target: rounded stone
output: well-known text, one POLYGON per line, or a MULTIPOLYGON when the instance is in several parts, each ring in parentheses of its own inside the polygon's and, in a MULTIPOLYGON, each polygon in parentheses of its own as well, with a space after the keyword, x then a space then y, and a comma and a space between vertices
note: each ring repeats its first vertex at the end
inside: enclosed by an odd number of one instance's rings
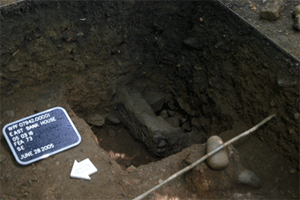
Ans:
POLYGON ((172 117, 173 116, 175 115, 175 111, 171 110, 167 110, 168 115, 172 117))
MULTIPOLYGON (((223 149, 213 155, 207 159, 207 163, 209 166, 210 167, 215 170, 221 170, 228 166, 229 162, 229 159, 227 154, 226 149, 223 149)), ((211 136, 207 141, 207 153, 209 153, 211 152, 223 144, 223 143, 222 139, 218 136, 211 136)))
POLYGON ((293 16, 295 17, 300 14, 300 4, 296 6, 293 11, 293 16))
POLYGON ((112 113, 110 114, 106 117, 106 123, 109 124, 120 124, 121 122, 121 121, 117 116, 112 113))
POLYGON ((160 153, 158 154, 163 153, 166 151, 166 148, 159 148, 158 150, 157 148, 157 153, 160 153))
POLYGON ((294 19, 293 27, 298 30, 300 30, 300 14, 298 14, 294 19))
POLYGON ((161 140, 158 145, 159 148, 165 147, 167 144, 168 143, 164 140, 161 140))
POLYGON ((15 72, 19 71, 23 69, 23 67, 17 60, 16 62, 11 64, 8 66, 8 70, 11 72, 15 72))
POLYGON ((105 122, 105 120, 103 116, 98 114, 92 114, 94 115, 90 115, 87 120, 88 123, 93 125, 96 126, 103 126, 105 122))
POLYGON ((160 112, 160 116, 166 119, 167 117, 168 119, 168 115, 167 110, 163 110, 160 112))
POLYGON ((246 184, 246 185, 254 187, 259 188, 263 185, 262 184, 260 180, 256 175, 254 172, 247 170, 242 171, 239 175, 238 178, 239 183, 246 184))

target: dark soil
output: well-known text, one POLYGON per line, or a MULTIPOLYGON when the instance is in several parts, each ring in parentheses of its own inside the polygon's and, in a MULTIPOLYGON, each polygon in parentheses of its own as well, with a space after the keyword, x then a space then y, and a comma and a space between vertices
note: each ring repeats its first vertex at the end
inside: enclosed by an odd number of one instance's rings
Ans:
MULTIPOLYGON (((145 146, 130 135, 130 130, 123 125, 113 125, 105 124, 101 127, 88 126, 82 119, 87 119, 88 115, 96 113, 105 116, 115 108, 114 98, 118 95, 120 86, 127 85, 144 94, 148 91, 160 92, 170 97, 164 104, 185 116, 195 137, 194 143, 203 143, 202 139, 214 135, 220 135, 225 141, 253 126, 271 113, 275 113, 276 117, 250 136, 235 145, 245 166, 256 173, 265 185, 260 189, 238 188, 222 193, 213 190, 210 198, 223 198, 238 199, 259 197, 270 199, 299 199, 299 128, 300 120, 299 87, 300 61, 288 53, 230 11, 217 1, 71 1, 29 1, 1 8, 0 52, 1 58, 1 127, 8 123, 55 106, 66 107, 83 138, 81 146, 28 166, 22 167, 16 163, 2 134, 0 136, 0 177, 1 199, 70 199, 129 199, 135 197, 182 168, 182 163, 189 151, 197 151, 196 146, 161 160, 148 153, 145 146), (89 182, 70 179, 68 174, 75 158, 81 160, 90 157, 100 171, 89 182), (109 130, 116 132, 109 135, 109 130)), ((151 199, 170 198, 188 199, 207 198, 207 194, 198 194, 186 184, 184 176, 147 197, 151 199)), ((232 3, 229 7, 247 9, 247 3, 242 4, 232 3)), ((249 16, 245 9, 244 15, 249 16)))

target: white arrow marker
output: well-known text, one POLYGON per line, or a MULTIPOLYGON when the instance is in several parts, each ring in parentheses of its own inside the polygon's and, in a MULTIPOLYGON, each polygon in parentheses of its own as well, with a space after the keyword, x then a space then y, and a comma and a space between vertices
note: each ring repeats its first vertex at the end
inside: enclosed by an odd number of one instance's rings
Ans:
POLYGON ((92 179, 88 176, 95 173, 98 171, 97 169, 89 159, 88 158, 78 163, 75 159, 73 166, 70 176, 73 178, 85 179, 86 180, 90 180, 92 179))

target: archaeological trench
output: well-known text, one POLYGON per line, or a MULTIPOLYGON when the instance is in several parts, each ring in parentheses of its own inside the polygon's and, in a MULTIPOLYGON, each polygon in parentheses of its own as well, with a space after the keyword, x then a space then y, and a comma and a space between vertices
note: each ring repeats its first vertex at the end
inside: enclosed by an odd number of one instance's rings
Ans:
POLYGON ((24 166, 17 163, 2 133, 0 137, 0 199, 134 199, 178 171, 199 159, 206 153, 206 140, 216 134, 226 141, 249 129, 271 114, 277 115, 252 134, 226 147, 229 163, 225 169, 215 171, 204 162, 148 195, 146 199, 299 199, 299 124, 300 120, 299 87, 300 62, 219 2, 220 1, 27 1, 1 8, 1 129, 7 124, 30 115, 58 106, 66 109, 82 138, 81 143, 75 147, 34 163, 24 166), (80 161, 88 157, 98 170, 89 181, 70 178, 70 173, 74 160, 80 161))

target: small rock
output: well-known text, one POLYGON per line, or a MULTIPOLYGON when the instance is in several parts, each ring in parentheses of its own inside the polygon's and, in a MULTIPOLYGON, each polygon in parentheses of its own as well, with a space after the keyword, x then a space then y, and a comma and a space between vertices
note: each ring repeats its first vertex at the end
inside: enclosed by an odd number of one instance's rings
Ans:
POLYGON ((83 32, 79 32, 78 34, 77 32, 77 36, 84 36, 84 33, 83 32))
POLYGON ((22 70, 23 68, 22 64, 18 62, 20 61, 16 60, 14 61, 7 66, 9 67, 7 67, 10 72, 16 72, 22 70))
POLYGON ((109 124, 120 124, 121 122, 119 118, 113 113, 110 113, 106 118, 106 123, 109 124))
POLYGON ((275 20, 279 17, 281 12, 283 9, 284 4, 283 0, 272 0, 271 2, 267 3, 267 4, 260 12, 261 19, 262 18, 270 20, 275 20))
POLYGON ((296 6, 293 11, 293 17, 295 17, 300 14, 300 4, 296 6))
POLYGON ((198 38, 191 37, 189 38, 187 38, 183 40, 183 43, 188 46, 193 48, 198 49, 199 47, 199 43, 197 39, 198 38))
POLYGON ((175 127, 179 127, 179 123, 180 125, 179 121, 179 117, 177 116, 173 116, 175 117, 170 117, 165 120, 170 124, 175 127))
POLYGON ((153 141, 156 145, 157 144, 161 141, 160 140, 164 139, 164 137, 162 133, 161 132, 157 132, 153 137, 153 141))
POLYGON ((175 111, 171 110, 167 110, 168 115, 172 117, 173 116, 175 115, 175 111))
POLYGON ((0 71, 0 78, 2 78, 6 79, 7 77, 7 75, 0 71))
POLYGON ((137 168, 132 165, 130 166, 126 169, 126 171, 131 172, 137 170, 135 169, 137 168))
POLYGON ((295 134, 296 132, 294 129, 290 128, 288 129, 290 134, 295 134))
POLYGON ((182 126, 183 129, 187 131, 191 131, 191 127, 189 122, 185 122, 182 126))
POLYGON ((199 129, 200 127, 201 129, 201 123, 200 118, 192 118, 191 122, 193 126, 194 126, 199 129))
MULTIPOLYGON (((226 149, 223 149, 221 150, 212 156, 207 159, 207 163, 212 169, 217 170, 221 170, 225 168, 229 163, 229 159, 227 154, 226 149)), ((211 136, 207 141, 207 153, 209 153, 217 148, 223 144, 223 143, 222 139, 218 136, 211 136)))
POLYGON ((300 113, 295 113, 294 116, 295 120, 296 120, 300 119, 300 113))
POLYGON ((166 151, 166 148, 159 148, 158 150, 157 148, 157 153, 162 153, 166 151))
POLYGON ((300 30, 300 14, 298 14, 294 19, 293 26, 295 29, 300 30))
POLYGON ((186 111, 189 115, 194 116, 196 116, 198 113, 198 111, 191 109, 190 105, 182 98, 181 97, 177 97, 176 100, 181 108, 186 111))
POLYGON ((173 100, 169 100, 167 103, 168 107, 172 110, 176 110, 177 108, 175 104, 175 101, 173 100))
POLYGON ((247 170, 242 171, 239 175, 238 178, 238 180, 239 182, 247 185, 250 186, 254 187, 259 188, 263 185, 262 184, 260 180, 256 175, 254 172, 247 170))
POLYGON ((13 118, 15 114, 14 111, 15 110, 8 110, 3 113, 8 117, 13 118))
POLYGON ((94 115, 90 115, 87 119, 87 122, 90 124, 97 126, 103 126, 105 121, 104 117, 98 114, 92 114, 94 115))
POLYGON ((199 71, 203 69, 203 68, 200 64, 196 64, 195 66, 194 64, 194 69, 198 70, 199 71))
POLYGON ((180 123, 185 123, 187 120, 187 118, 183 117, 182 117, 179 119, 180 123))
POLYGON ((167 110, 163 110, 161 111, 159 116, 160 116, 164 118, 168 118, 168 115, 167 110))
POLYGON ((165 140, 161 140, 158 145, 159 148, 165 147, 167 143, 165 140))
POLYGON ((112 129, 109 129, 108 131, 108 135, 111 137, 115 137, 116 136, 116 132, 112 129))
POLYGON ((270 106, 273 107, 276 105, 275 101, 272 99, 270 103, 270 106))

